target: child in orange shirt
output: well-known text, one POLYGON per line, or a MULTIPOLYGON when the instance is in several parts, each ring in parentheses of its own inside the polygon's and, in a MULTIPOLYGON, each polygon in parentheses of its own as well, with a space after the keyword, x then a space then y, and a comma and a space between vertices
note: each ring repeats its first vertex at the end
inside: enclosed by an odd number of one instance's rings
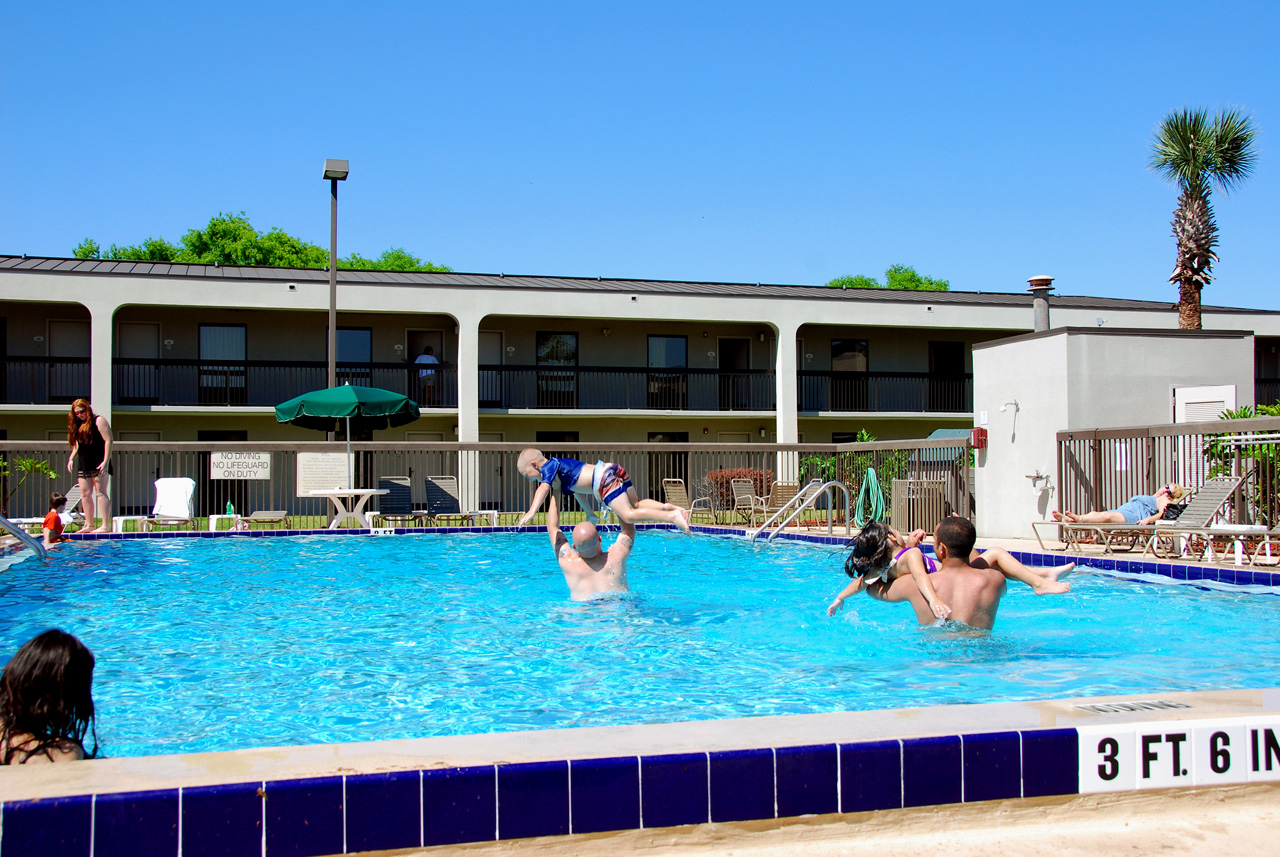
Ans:
POLYGON ((61 514, 67 503, 67 498, 63 493, 54 492, 50 498, 50 510, 45 517, 42 525, 43 529, 44 545, 47 548, 60 541, 69 541, 62 536, 64 528, 61 514))

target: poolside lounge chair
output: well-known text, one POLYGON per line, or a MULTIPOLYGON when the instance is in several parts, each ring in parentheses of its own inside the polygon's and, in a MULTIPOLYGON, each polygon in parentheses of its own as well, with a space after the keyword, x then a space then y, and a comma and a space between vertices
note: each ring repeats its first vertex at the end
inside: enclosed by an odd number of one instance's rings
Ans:
POLYGON ((375 526, 385 526, 397 523, 413 522, 425 526, 427 513, 413 510, 411 484, 408 477, 381 477, 379 481, 379 488, 389 492, 379 498, 379 510, 371 516, 375 526))
POLYGON ((194 499, 195 481, 188 477, 166 477, 155 480, 156 500, 150 517, 141 522, 149 530, 159 527, 185 527, 195 530, 194 499))
POLYGON ((666 502, 689 510, 691 522, 694 515, 710 516, 713 523, 718 523, 718 515, 709 497, 697 498, 691 502, 683 479, 675 478, 666 478, 661 481, 666 502))
POLYGON ((478 511, 462 512, 460 502, 457 478, 453 476, 427 476, 425 480, 427 509, 419 511, 435 526, 450 525, 465 526, 474 524, 478 511))
POLYGON ((280 510, 259 510, 241 518, 250 528, 255 524, 275 524, 282 529, 291 529, 290 517, 286 511, 280 510))
POLYGON ((1042 549, 1046 549, 1040 531, 1041 527, 1060 527, 1065 550, 1077 548, 1090 538, 1102 547, 1104 553, 1132 549, 1140 542, 1144 544, 1144 554, 1150 551, 1159 555, 1172 552, 1182 553, 1185 548, 1185 535, 1208 528, 1246 477, 1242 476, 1221 476, 1208 479, 1185 506, 1178 519, 1146 525, 1121 523, 1098 523, 1043 521, 1033 522, 1033 528, 1042 549))
POLYGON ((749 478, 737 478, 731 480, 731 488, 733 495, 733 513, 741 517, 744 522, 754 525, 756 514, 765 512, 765 503, 764 499, 755 494, 755 486, 753 480, 749 478))

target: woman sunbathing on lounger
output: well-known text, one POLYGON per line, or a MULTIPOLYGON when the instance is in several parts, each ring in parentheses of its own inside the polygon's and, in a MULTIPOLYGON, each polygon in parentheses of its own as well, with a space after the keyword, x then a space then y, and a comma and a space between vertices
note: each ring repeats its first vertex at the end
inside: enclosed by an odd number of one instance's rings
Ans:
POLYGON ((1186 494, 1186 489, 1176 483, 1171 483, 1162 488, 1153 495, 1136 495, 1123 505, 1113 510, 1080 513, 1052 511, 1053 520, 1071 523, 1106 523, 1147 525, 1161 519, 1166 509, 1171 503, 1180 499, 1186 494))
MULTIPOLYGON (((935 616, 944 620, 950 613, 950 607, 939 599, 927 577, 937 570, 937 563, 918 548, 925 535, 924 530, 916 530, 905 538, 897 531, 880 522, 871 522, 864 527, 855 540, 845 564, 845 571, 853 580, 836 598, 828 608, 828 616, 834 616, 849 596, 856 594, 878 580, 889 582, 910 573, 935 616)), ((970 558, 971 564, 980 559, 989 567, 1000 571, 1005 577, 1029 585, 1038 595, 1066 593, 1071 585, 1060 580, 1072 571, 1074 563, 1043 569, 1033 569, 1024 565, 1001 547, 979 552, 975 547, 970 558)))

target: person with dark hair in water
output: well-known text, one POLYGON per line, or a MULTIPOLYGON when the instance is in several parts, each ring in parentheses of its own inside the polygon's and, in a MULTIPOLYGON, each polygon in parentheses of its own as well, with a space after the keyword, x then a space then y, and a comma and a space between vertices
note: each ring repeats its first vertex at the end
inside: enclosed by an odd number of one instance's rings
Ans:
MULTIPOLYGON (((914 580, 922 598, 936 619, 947 619, 951 608, 936 592, 930 578, 938 569, 938 564, 918 548, 926 535, 922 529, 904 537, 896 530, 880 522, 871 522, 866 525, 852 543, 845 565, 846 574, 853 580, 828 607, 828 616, 834 616, 841 608, 846 599, 879 581, 887 584, 909 574, 914 580)), ((1032 568, 1024 565, 1003 548, 991 548, 980 553, 971 544, 964 556, 976 565, 980 559, 985 567, 993 568, 1009 579, 1024 583, 1039 595, 1064 593, 1070 591, 1070 585, 1060 580, 1074 570, 1074 563, 1048 568, 1032 568)), ((972 530, 972 524, 965 519, 953 516, 944 520, 953 529, 956 521, 964 521, 972 530)))
POLYGON ((91 687, 95 660, 88 648, 74 636, 55 629, 40 634, 22 646, 0 673, 0 765, 70 761, 96 757, 98 750, 91 687), (84 744, 86 735, 93 735, 93 750, 87 753, 84 744))
MULTIPOLYGON (((949 606, 949 620, 975 628, 989 630, 993 627, 1000 601, 1006 590, 1006 576, 1015 579, 1008 566, 1012 559, 1004 549, 994 548, 981 553, 975 550, 976 531, 971 521, 958 516, 949 516, 940 522, 935 532, 936 571, 929 576, 936 595, 949 606)), ((867 587, 868 594, 877 599, 889 602, 910 602, 921 625, 933 624, 936 620, 935 612, 914 581, 903 576, 895 580, 878 579, 867 587)), ((1048 580, 1056 584, 1056 578, 1070 570, 1069 565, 1047 570, 1048 580)))

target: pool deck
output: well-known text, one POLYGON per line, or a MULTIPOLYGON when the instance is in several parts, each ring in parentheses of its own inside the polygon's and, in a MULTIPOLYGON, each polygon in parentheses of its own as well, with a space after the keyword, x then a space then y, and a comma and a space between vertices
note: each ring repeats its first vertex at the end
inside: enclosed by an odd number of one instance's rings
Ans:
POLYGON ((1280 834, 1280 784, 1256 785, 1083 796, 1072 798, 1041 798, 756 822, 714 823, 665 829, 531 839, 480 845, 443 846, 394 852, 405 855, 487 855, 580 857, 637 854, 659 857, 702 857, 706 855, 741 855, 745 857, 932 857, 990 857, 995 854, 1058 857, 1161 854, 1178 857, 1233 857, 1274 853, 1280 834))
MULTIPOLYGON (((414 815, 404 838, 379 854, 790 854, 1055 854, 1271 854, 1280 835, 1280 688, 1052 700, 459 736, 100 760, 82 764, 0 768, 0 856, 111 853, 111 836, 153 836, 181 854, 204 853, 202 836, 234 836, 241 845, 216 853, 281 854, 271 843, 285 827, 305 831, 313 813, 330 816, 330 847, 296 850, 300 842, 281 841, 283 853, 356 853, 364 830, 376 840, 389 818, 384 793, 403 803, 392 820, 414 815), (591 828, 591 795, 602 774, 637 803, 628 826, 591 828), (439 813, 464 793, 487 802, 491 820, 467 839, 431 837, 455 821, 439 813), (699 823, 660 823, 649 802, 693 808, 699 823), (1120 747, 1121 775, 1101 776, 1110 741, 1120 747), (1225 734, 1235 757, 1224 776, 1212 765, 1225 734), (71 837, 70 847, 46 851, 46 836, 71 837), (869 807, 889 788, 893 808, 869 807), (828 807, 796 810, 796 801, 828 807), (341 839, 332 827, 333 812, 341 822, 341 839), (422 848, 431 841, 466 843, 422 848), (1164 772, 1172 753, 1174 774, 1164 772)), ((979 539, 979 546, 998 545, 1044 565, 1068 561, 1060 552, 1048 563, 1035 539, 979 539)), ((1237 568, 1222 562, 1194 564, 1207 569, 1237 568)))

